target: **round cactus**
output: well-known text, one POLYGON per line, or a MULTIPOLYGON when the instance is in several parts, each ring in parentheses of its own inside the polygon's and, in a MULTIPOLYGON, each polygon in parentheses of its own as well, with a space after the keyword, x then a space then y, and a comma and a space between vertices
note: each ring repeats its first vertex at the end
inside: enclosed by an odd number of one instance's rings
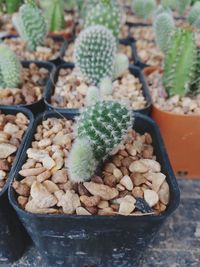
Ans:
POLYGON ((196 2, 193 6, 189 14, 187 20, 188 18, 189 23, 194 26, 200 28, 200 2, 196 2))
POLYGON ((179 13, 180 14, 182 15, 185 11, 187 7, 191 4, 191 0, 174 0, 174 7, 179 13))
POLYGON ((111 31, 103 26, 98 25, 89 27, 83 31, 81 33, 77 39, 76 38, 75 47, 74 58, 76 67, 77 67, 88 82, 95 86, 99 86, 103 78, 109 77, 112 78, 114 69, 114 58, 116 54, 117 48, 116 41, 111 31))
POLYGON ((100 163, 107 158, 110 153, 123 141, 127 134, 128 129, 132 126, 133 121, 131 112, 124 106, 117 102, 109 101, 104 101, 102 102, 98 102, 94 105, 87 108, 80 116, 77 122, 77 128, 76 130, 77 138, 73 146, 69 156, 68 163, 68 167, 70 179, 75 182, 80 182, 88 180, 94 175, 97 168, 100 163))
POLYGON ((163 83, 170 96, 177 95, 183 96, 189 92, 191 88, 191 86, 194 82, 195 78, 195 73, 197 65, 197 51, 195 43, 194 34, 193 32, 181 29, 177 29, 172 37, 168 51, 166 55, 164 66, 163 83))
POLYGON ((132 0, 132 8, 134 13, 139 17, 146 19, 150 18, 153 14, 154 11, 156 7, 156 1, 154 0, 132 0))
POLYGON ((12 50, 7 46, 3 44, 0 44, 0 88, 16 88, 19 84, 21 80, 21 66, 20 62, 12 50))
POLYGON ((120 31, 121 19, 121 11, 119 5, 110 0, 104 1, 106 0, 100 0, 97 5, 96 5, 91 8, 90 8, 85 20, 85 27, 87 28, 88 26, 97 25, 102 25, 106 27, 112 31, 113 34, 117 39, 120 31))
POLYGON ((156 38, 156 42, 163 52, 166 52, 168 48, 171 37, 175 29, 175 24, 172 15, 168 12, 163 12, 156 16, 153 25, 154 31, 156 38))
POLYGON ((87 106, 91 106, 95 104, 100 100, 100 92, 99 88, 98 88, 94 86, 90 86, 87 91, 86 100, 86 104, 87 106))
POLYGON ((15 14, 13 17, 13 22, 18 32, 22 39, 23 39, 27 42, 27 46, 29 50, 36 50, 37 45, 42 45, 46 36, 48 32, 48 28, 47 23, 43 15, 41 10, 37 7, 34 0, 27 0, 26 3, 21 6, 19 10, 19 14, 15 14))

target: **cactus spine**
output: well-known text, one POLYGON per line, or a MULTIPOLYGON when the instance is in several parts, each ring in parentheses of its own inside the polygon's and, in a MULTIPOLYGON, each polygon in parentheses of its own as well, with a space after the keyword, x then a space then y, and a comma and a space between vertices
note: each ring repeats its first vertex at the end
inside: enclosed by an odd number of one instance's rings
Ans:
POLYGON ((37 45, 42 45, 47 34, 48 30, 47 24, 42 12, 36 5, 34 0, 28 0, 20 7, 19 12, 19 14, 14 15, 13 18, 13 22, 21 38, 27 42, 27 46, 29 50, 36 50, 37 45))
POLYGON ((169 95, 172 96, 177 94, 183 96, 191 90, 191 86, 194 82, 197 63, 197 51, 194 38, 194 32, 178 29, 177 29, 171 40, 169 49, 166 55, 164 66, 163 83, 169 95))
POLYGON ((109 101, 104 101, 102 102, 98 102, 94 105, 87 108, 85 110, 80 116, 77 122, 77 128, 76 132, 77 136, 76 140, 73 146, 68 159, 68 167, 70 179, 75 182, 80 182, 88 180, 94 175, 97 168, 100 163, 107 158, 110 153, 123 141, 126 136, 128 130, 132 125, 132 116, 130 111, 126 107, 122 105, 117 102, 109 101))
POLYGON ((193 6, 189 14, 187 20, 188 18, 189 23, 194 26, 200 28, 200 2, 196 2, 193 6))
POLYGON ((153 14, 154 11, 156 7, 156 1, 154 0, 132 0, 132 8, 136 15, 139 17, 146 19, 150 18, 153 14))
POLYGON ((172 33, 174 32, 175 28, 175 24, 172 15, 168 12, 166 11, 161 13, 156 16, 153 25, 154 31, 156 38, 156 42, 157 44, 163 52, 166 52, 168 48, 172 33))
POLYGON ((119 32, 120 32, 121 18, 121 11, 119 5, 110 0, 104 1, 106 0, 100 0, 98 4, 89 9, 89 11, 87 15, 86 14, 85 24, 86 28, 93 25, 102 25, 110 29, 115 37, 118 38, 119 32))
POLYGON ((11 49, 3 44, 0 44, 0 87, 1 89, 6 88, 16 88, 19 84, 21 80, 21 66, 20 62, 16 56, 11 49))

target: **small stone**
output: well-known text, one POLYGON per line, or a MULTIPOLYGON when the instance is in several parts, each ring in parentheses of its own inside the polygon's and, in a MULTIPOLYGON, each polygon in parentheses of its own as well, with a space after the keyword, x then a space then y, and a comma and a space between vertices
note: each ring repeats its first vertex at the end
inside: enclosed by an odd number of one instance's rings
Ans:
POLYGON ((115 168, 116 170, 116 166, 112 163, 107 163, 104 168, 105 171, 111 173, 112 175, 115 168))
POLYGON ((121 184, 117 184, 117 186, 116 186, 119 191, 124 191, 125 189, 125 187, 121 184))
POLYGON ((98 205, 101 199, 99 196, 93 196, 89 197, 85 195, 81 196, 80 197, 80 201, 87 207, 94 207, 98 205))
POLYGON ((158 192, 160 188, 164 181, 165 181, 166 177, 164 174, 160 173, 152 173, 150 172, 143 175, 148 179, 148 180, 152 182, 152 189, 156 192, 158 192))
POLYGON ((143 198, 144 194, 144 193, 141 187, 134 187, 132 191, 132 195, 136 198, 143 198))
POLYGON ((147 202, 150 207, 152 207, 158 203, 159 199, 158 195, 155 191, 147 189, 147 190, 144 191, 144 198, 146 202, 147 202))
POLYGON ((45 168, 49 170, 51 170, 56 164, 54 160, 49 156, 45 156, 42 160, 42 163, 45 168))
POLYGON ((28 197, 19 196, 17 199, 19 204, 22 208, 26 208, 25 207, 28 202, 28 197))
POLYGON ((129 155, 134 156, 138 155, 137 154, 137 152, 136 149, 132 146, 134 145, 129 144, 125 144, 127 145, 125 146, 127 151, 129 154, 129 155))
POLYGON ((81 206, 80 199, 79 201, 79 196, 73 192, 69 190, 67 191, 66 192, 63 196, 62 196, 57 204, 57 206, 61 207, 63 208, 63 212, 66 214, 73 214, 77 208, 81 206))
POLYGON ((113 174, 118 181, 123 177, 123 175, 120 169, 116 168, 113 170, 113 174))
POLYGON ((132 162, 130 166, 129 167, 130 172, 144 173, 148 171, 148 167, 140 160, 138 160, 133 162, 132 162))
MULTIPOLYGON (((0 170, 5 171, 9 171, 10 169, 10 165, 8 161, 6 160, 0 160, 0 170)), ((1 181, 1 177, 0 179, 1 181)))
POLYGON ((32 184, 31 189, 31 193, 30 191, 31 196, 34 200, 34 201, 37 206, 37 207, 42 209, 44 208, 48 208, 52 207, 57 204, 57 199, 49 192, 48 191, 45 186, 40 183, 36 181, 32 184))
POLYGON ((127 190, 131 191, 133 188, 133 184, 131 178, 127 175, 126 175, 120 180, 120 184, 122 184, 127 190))
POLYGON ((115 187, 117 183, 117 180, 115 176, 113 175, 105 175, 104 180, 104 184, 110 186, 111 187, 115 187))
POLYGON ((140 162, 144 164, 146 167, 147 165, 148 170, 152 172, 161 172, 161 167, 160 163, 154 160, 150 159, 141 159, 140 162))
POLYGON ((135 172, 136 173, 132 173, 131 176, 130 176, 135 186, 139 186, 147 181, 146 180, 146 179, 143 174, 135 172))
POLYGON ((27 203, 25 207, 25 210, 31 213, 38 214, 57 214, 59 213, 58 209, 50 208, 39 208, 35 202, 35 200, 33 199, 27 203))
POLYGON ((38 147, 40 148, 44 148, 50 145, 51 145, 51 140, 49 138, 46 138, 42 139, 42 140, 38 142, 38 147))
POLYGON ((59 170, 55 172, 52 176, 51 180, 55 183, 59 183, 63 184, 67 182, 68 178, 67 177, 67 170, 65 169, 61 169, 63 170, 59 170))
POLYGON ((87 211, 93 215, 96 215, 98 211, 98 208, 96 207, 85 207, 87 211))
POLYGON ((13 154, 15 151, 16 153, 17 148, 16 146, 6 143, 1 143, 0 146, 0 159, 5 159, 9 156, 13 154))
POLYGON ((79 183, 78 186, 78 192, 80 196, 85 195, 89 196, 90 194, 87 189, 86 189, 82 183, 79 183))
POLYGON ((136 197, 136 201, 135 205, 137 209, 143 213, 148 213, 153 212, 153 211, 146 201, 142 198, 138 197, 137 199, 136 197))
POLYGON ((29 187, 31 187, 34 181, 35 182, 37 178, 36 176, 29 176, 27 177, 22 180, 21 179, 21 184, 25 184, 29 187))
POLYGON ((91 215, 91 213, 89 213, 86 209, 82 207, 78 207, 77 209, 76 207, 76 214, 79 215, 91 215))
POLYGON ((129 215, 134 211, 135 207, 134 203, 127 201, 123 201, 120 205, 119 210, 119 214, 127 216, 128 215, 129 215))
POLYGON ((59 191, 59 187, 54 183, 51 181, 47 180, 43 182, 43 184, 46 188, 48 191, 48 192, 52 193, 56 193, 54 192, 59 191))
POLYGON ((19 183, 21 182, 15 181, 14 180, 12 187, 13 185, 13 187, 18 194, 25 197, 29 197, 30 193, 30 189, 27 185, 23 184, 19 183))
POLYGON ((6 175, 6 172, 1 170, 0 171, 0 181, 5 179, 6 175))
POLYGON ((4 127, 4 132, 9 134, 12 135, 13 135, 19 131, 19 127, 16 125, 11 123, 7 123, 4 127))
POLYGON ((38 168, 22 169, 23 170, 19 171, 19 174, 24 177, 33 176, 37 176, 46 170, 44 167, 40 167, 38 168))
POLYGON ((158 194, 160 201, 167 206, 169 203, 170 195, 169 186, 167 182, 165 181, 161 186, 159 191, 158 194))
POLYGON ((41 183, 42 182, 43 182, 51 177, 51 172, 48 170, 42 173, 37 176, 37 181, 41 183))
POLYGON ((103 179, 99 176, 93 176, 91 179, 92 182, 100 184, 104 184, 103 179))
POLYGON ((108 201, 104 200, 100 201, 97 207, 101 209, 105 209, 105 208, 109 207, 109 205, 108 201))
POLYGON ((86 182, 83 184, 89 192, 93 195, 99 196, 104 200, 110 200, 118 196, 119 192, 114 188, 112 188, 106 185, 101 184, 97 184, 93 182, 86 182))

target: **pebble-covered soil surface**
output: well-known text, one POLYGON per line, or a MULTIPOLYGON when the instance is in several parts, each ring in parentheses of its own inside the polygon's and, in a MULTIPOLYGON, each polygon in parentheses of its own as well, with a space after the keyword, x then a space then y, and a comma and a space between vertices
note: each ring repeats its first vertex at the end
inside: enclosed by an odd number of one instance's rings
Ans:
POLYGON ((42 98, 44 86, 49 74, 48 70, 44 68, 39 68, 36 64, 32 63, 33 64, 30 64, 28 68, 23 68, 22 71, 22 78, 21 85, 17 88, 9 88, 2 90, 0 90, 0 104, 3 105, 13 105, 32 104, 38 101, 42 98))
POLYGON ((13 186, 18 194, 18 202, 25 210, 33 213, 50 214, 56 214, 61 213, 83 215, 124 215, 141 216, 145 214, 160 214, 166 210, 170 199, 169 188, 166 177, 161 171, 161 167, 154 154, 151 136, 147 133, 140 135, 131 129, 124 144, 120 145, 108 161, 104 166, 102 172, 92 177, 91 181, 82 183, 72 183, 69 179, 67 171, 67 159, 74 139, 74 135, 72 131, 73 125, 72 121, 64 119, 50 118, 45 120, 37 127, 37 131, 35 135, 35 140, 27 151, 28 158, 19 173, 23 179, 20 182, 14 181, 13 186))
MULTIPOLYGON (((84 106, 86 93, 88 88, 88 86, 84 81, 80 74, 76 70, 66 69, 61 69, 60 71, 58 80, 55 87, 54 93, 51 98, 51 103, 54 107, 67 108, 81 108, 84 106)), ((104 96, 104 99, 107 100, 113 99, 120 100, 126 103, 133 109, 136 110, 141 109, 146 107, 147 103, 145 97, 143 96, 142 85, 137 77, 135 77, 128 71, 124 73, 122 77, 113 82, 113 91, 112 96, 104 96)))
POLYGON ((63 44, 63 41, 54 41, 53 38, 49 37, 46 38, 43 46, 38 46, 34 52, 31 52, 26 49, 26 44, 21 38, 17 37, 18 38, 10 38, 4 39, 4 41, 3 42, 11 48, 21 60, 31 60, 46 61, 55 59, 59 57, 60 55, 60 51, 63 44))
POLYGON ((4 113, 0 111, 0 191, 2 190, 5 184, 13 162, 14 162, 16 153, 21 143, 24 134, 26 130, 29 123, 28 119, 25 115, 21 113, 17 113, 16 115, 12 115, 8 114, 9 115, 2 114, 4 113))
POLYGON ((181 97, 178 95, 168 98, 167 94, 163 87, 162 80, 162 74, 158 71, 157 71, 152 73, 152 74, 148 76, 148 80, 149 87, 152 97, 153 103, 159 108, 163 110, 168 112, 172 112, 178 114, 186 114, 190 115, 193 114, 200 115, 200 94, 181 97))
MULTIPOLYGON (((148 250, 145 254, 144 262, 142 267, 162 267, 160 266, 169 267, 199 267, 200 257, 200 219, 199 204, 200 198, 199 194, 200 188, 200 181, 188 180, 179 180, 179 184, 181 192, 181 200, 179 208, 176 211, 164 225, 159 232, 156 238, 150 246, 148 250)), ((22 258, 22 259, 12 264, 6 264, 0 259, 0 266, 3 267, 47 267, 43 262, 41 253, 32 245, 22 258)), ((94 266, 97 267, 106 267, 104 266, 94 266)), ((48 267, 56 267, 52 266, 48 265, 48 267)), ((79 267, 83 266, 75 266, 79 267)))

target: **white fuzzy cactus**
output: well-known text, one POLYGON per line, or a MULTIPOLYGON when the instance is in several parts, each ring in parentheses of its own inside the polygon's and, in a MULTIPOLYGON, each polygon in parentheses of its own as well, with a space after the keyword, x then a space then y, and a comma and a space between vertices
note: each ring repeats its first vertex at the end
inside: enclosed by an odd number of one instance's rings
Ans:
POLYGON ((132 8, 134 13, 139 17, 146 19, 150 18, 153 14, 154 11, 156 7, 156 1, 154 0, 132 0, 132 8))
POLYGON ((166 11, 166 12, 163 11, 162 13, 158 14, 155 18, 153 25, 154 32, 156 37, 156 42, 163 52, 167 52, 167 51, 171 37, 173 33, 175 30, 175 25, 174 20, 172 16, 169 12, 166 11))

